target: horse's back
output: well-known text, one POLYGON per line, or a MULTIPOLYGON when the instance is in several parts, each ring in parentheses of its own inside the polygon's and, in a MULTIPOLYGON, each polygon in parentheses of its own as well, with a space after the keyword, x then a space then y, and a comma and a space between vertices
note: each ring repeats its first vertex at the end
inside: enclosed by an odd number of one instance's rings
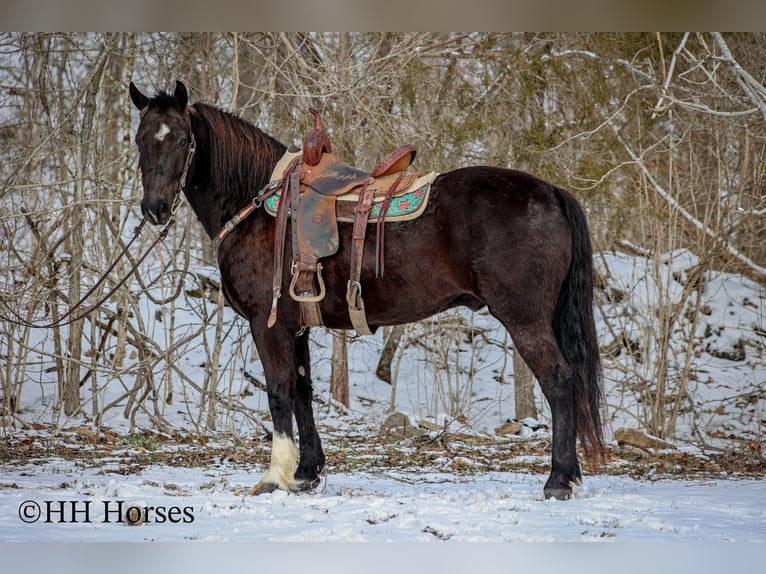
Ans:
POLYGON ((546 274, 554 283, 563 280, 560 269, 568 266, 571 249, 571 231, 562 204, 562 195, 566 192, 547 182, 522 171, 488 166, 462 168, 442 175, 434 182, 432 201, 438 227, 450 229, 451 251, 474 270, 494 278, 498 271, 510 270, 516 280, 528 281, 524 276, 546 274))
MULTIPOLYGON (((523 172, 495 167, 478 166, 463 168, 439 175, 433 183, 428 207, 422 216, 415 220, 385 225, 385 275, 377 279, 372 264, 376 232, 369 232, 362 278, 369 325, 388 325, 420 320, 442 310, 459 305, 475 309, 512 297, 518 302, 539 308, 541 298, 546 298, 545 308, 552 308, 568 268, 571 248, 571 235, 554 186, 523 172)), ((343 328, 347 315, 342 295, 348 276, 348 248, 350 229, 342 233, 341 250, 325 266, 325 276, 328 283, 328 300, 321 310, 328 326, 343 328)))

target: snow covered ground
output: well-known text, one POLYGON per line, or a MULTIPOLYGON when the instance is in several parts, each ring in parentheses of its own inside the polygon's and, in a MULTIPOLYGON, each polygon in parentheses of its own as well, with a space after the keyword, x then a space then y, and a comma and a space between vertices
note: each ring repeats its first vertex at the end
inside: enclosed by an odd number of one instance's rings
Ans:
MULTIPOLYGON (((723 473, 672 480, 660 473, 650 479, 588 474, 570 502, 543 501, 544 474, 494 471, 450 472, 448 464, 424 470, 404 462, 373 471, 331 470, 314 493, 245 496, 266 469, 229 461, 198 467, 152 464, 132 473, 107 461, 87 464, 53 455, 0 463, 0 541, 75 542, 159 541, 294 542, 395 542, 417 548, 423 543, 498 542, 596 542, 612 546, 624 542, 692 542, 684 563, 725 568, 710 552, 717 542, 766 543, 766 480, 723 473), (146 509, 147 515, 141 525, 124 525, 130 504, 146 509)), ((766 291, 737 275, 710 274, 700 305, 707 307, 695 325, 680 315, 670 357, 671 384, 678 384, 686 355, 686 334, 695 337, 689 381, 678 396, 685 401, 678 420, 678 446, 684 452, 701 452, 694 440, 703 437, 705 448, 743 446, 742 456, 759 460, 766 403, 766 366, 764 347, 766 291)), ((512 367, 504 331, 485 313, 452 312, 429 325, 413 327, 404 338, 411 343, 395 359, 398 384, 393 403, 415 421, 426 420, 455 432, 485 437, 513 414, 512 367)), ((321 433, 329 427, 337 430, 325 444, 326 451, 338 446, 338 435, 353 436, 375 444, 381 440, 376 431, 392 403, 392 387, 376 379, 374 372, 383 341, 380 335, 350 344, 351 406, 343 410, 329 400, 330 334, 316 330, 313 345, 316 413, 321 433)), ((616 331, 626 333, 640 350, 655 314, 653 292, 663 288, 668 301, 680 297, 686 270, 695 263, 683 252, 664 264, 675 277, 662 288, 652 283, 652 263, 619 254, 605 255, 601 262, 610 288, 625 297, 602 297, 597 326, 604 345, 616 331)), ((263 381, 258 362, 248 356, 246 337, 229 336, 219 391, 239 408, 218 413, 216 442, 258 436, 269 426, 265 393, 241 375, 243 367, 254 379, 263 381)), ((623 353, 606 361, 607 440, 617 426, 639 427, 646 419, 645 406, 639 399, 641 376, 651 377, 651 348, 637 354, 623 353)), ((157 402, 135 411, 134 422, 125 420, 121 402, 105 415, 102 426, 122 437, 152 427, 151 415, 160 415, 175 428, 200 433, 199 395, 176 381, 174 403, 157 402)), ((51 414, 56 395, 55 375, 43 363, 22 397, 23 418, 43 426, 36 440, 61 440, 60 430, 90 424, 86 419, 51 414), (59 435, 45 426, 55 419, 59 435)), ((189 379, 202 383, 206 346, 192 340, 179 360, 189 379)), ((372 573, 379 564, 373 557, 405 560, 398 550, 370 550, 344 563, 372 573)), ((643 552, 627 563, 617 554, 620 572, 641 571, 643 552)), ((125 388, 105 383, 100 399, 104 405, 125 388)), ((194 321, 200 313, 178 309, 178 324, 194 321)), ((244 329, 227 309, 226 327, 235 334, 244 329)), ((163 324, 151 323, 145 328, 163 342, 163 324)), ((454 565, 466 558, 446 551, 438 555, 454 565)), ((546 407, 538 391, 539 419, 548 423, 546 407)), ((531 560, 558 556, 557 552, 538 550, 531 560)), ((482 557, 474 555, 464 572, 478 567, 482 557)), ((4 429, 17 438, 32 430, 4 429)), ((313 556, 324 553, 321 546, 309 546, 313 556)))
POLYGON ((751 479, 654 480, 641 482, 625 476, 588 476, 571 501, 544 500, 541 493, 545 476, 515 473, 481 473, 466 477, 448 473, 422 474, 412 469, 381 474, 338 474, 326 476, 315 493, 297 495, 280 492, 257 497, 245 496, 254 479, 253 473, 227 465, 195 469, 155 466, 130 477, 98 470, 83 471, 75 461, 55 460, 4 471, 0 489, 0 541, 243 541, 332 542, 613 542, 617 541, 668 542, 766 542, 766 481, 751 479), (128 509, 133 506, 153 509, 144 512, 128 509))
POLYGON ((750 479, 636 481, 628 477, 590 476, 571 501, 544 501, 541 495, 544 476, 513 473, 482 473, 471 477, 398 471, 382 474, 339 474, 327 476, 316 493, 298 495, 281 492, 255 498, 241 494, 254 482, 251 473, 224 465, 205 469, 155 466, 131 476, 82 470, 73 462, 55 460, 4 472, 0 492, 0 535, 4 572, 132 573, 136 571, 197 573, 266 571, 386 574, 390 572, 556 571, 642 573, 650 572, 758 572, 766 539, 766 481, 750 479), (116 517, 118 505, 150 508, 146 523, 130 526, 130 510, 121 524, 116 517), (161 542, 157 545, 54 545, 50 542, 147 542, 161 542), (32 546, 11 541, 45 543, 32 546))

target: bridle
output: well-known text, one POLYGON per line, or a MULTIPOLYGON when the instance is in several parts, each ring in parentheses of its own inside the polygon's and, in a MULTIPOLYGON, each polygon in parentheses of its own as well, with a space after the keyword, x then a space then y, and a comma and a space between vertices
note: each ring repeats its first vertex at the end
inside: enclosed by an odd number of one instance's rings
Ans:
MULTIPOLYGON (((75 311, 83 307, 86 301, 105 281, 123 257, 127 256, 130 248, 140 234, 147 221, 145 216, 134 229, 132 238, 121 250, 119 254, 95 284, 63 315, 53 322, 41 325, 27 321, 20 317, 17 312, 10 307, 4 297, 0 299, 7 310, 13 314, 15 319, 1 314, 0 318, 13 324, 25 327, 48 329, 69 325, 84 318, 102 305, 118 291, 137 270, 149 254, 167 235, 169 231, 176 223, 174 215, 182 201, 184 189, 187 183, 188 173, 196 152, 196 141, 191 124, 191 111, 186 113, 189 130, 189 145, 183 169, 174 195, 170 219, 159 231, 155 239, 137 260, 131 262, 131 268, 110 290, 97 301, 75 315, 75 311)), ((141 121, 148 110, 148 106, 139 111, 141 121)))
POLYGON ((175 193, 174 202, 174 206, 171 212, 171 220, 172 218, 172 214, 177 207, 187 182, 188 173, 196 152, 196 139, 191 124, 191 116, 194 112, 192 107, 189 106, 185 115, 187 119, 187 125, 189 129, 189 145, 183 170, 175 193))
MULTIPOLYGON (((266 200, 280 190, 283 190, 283 196, 285 198, 284 189, 287 179, 286 175, 290 170, 290 165, 286 168, 280 169, 281 159, 275 167, 272 173, 270 180, 256 195, 249 204, 244 207, 227 222, 216 235, 213 239, 213 252, 214 258, 218 261, 220 246, 224 238, 228 235, 253 212, 261 207, 266 200)), ((290 152, 287 152, 284 157, 290 156, 290 152)))
MULTIPOLYGON (((183 190, 186 186, 189 170, 196 153, 196 139, 191 124, 191 116, 196 113, 193 106, 187 106, 184 116, 185 115, 189 136, 189 144, 183 170, 179 178, 178 184, 175 191, 171 211, 171 217, 165 227, 172 226, 173 216, 182 200, 183 194, 183 190)), ((140 112, 140 120, 143 120, 149 108, 147 104, 140 112)), ((143 219, 141 224, 145 223, 143 219)))

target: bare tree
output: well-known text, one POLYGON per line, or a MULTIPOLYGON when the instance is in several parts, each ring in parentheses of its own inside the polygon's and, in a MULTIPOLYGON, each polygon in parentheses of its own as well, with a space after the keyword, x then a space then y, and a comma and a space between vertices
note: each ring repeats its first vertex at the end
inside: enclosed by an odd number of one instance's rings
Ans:
POLYGON ((341 332, 333 335, 333 344, 331 364, 332 365, 330 387, 331 396, 336 401, 346 407, 349 407, 349 385, 348 352, 348 342, 345 333, 341 332))
POLYGON ((514 345, 513 358, 513 363, 515 411, 515 415, 516 419, 521 420, 528 418, 537 419, 538 414, 535 402, 534 391, 534 385, 535 379, 531 370, 522 358, 514 345))
MULTIPOLYGON (((33 383, 56 400, 45 421, 57 428, 68 417, 82 417, 97 425, 118 408, 132 424, 142 415, 159 427, 167 426, 166 409, 179 392, 202 407, 186 418, 201 432, 225 425, 230 412, 249 413, 230 391, 239 365, 251 354, 246 327, 222 301, 210 242, 193 228, 193 215, 182 205, 176 214, 179 225, 110 301, 76 324, 41 331, 27 325, 54 322, 94 284, 127 242, 139 218, 140 187, 132 138, 137 119, 124 92, 131 79, 151 90, 167 89, 178 77, 187 82, 195 96, 244 116, 286 143, 299 142, 310 123, 307 106, 320 108, 337 153, 367 170, 400 143, 418 146, 417 169, 443 171, 468 164, 489 163, 527 170, 573 191, 587 208, 597 254, 616 249, 641 254, 640 289, 652 290, 652 304, 636 312, 645 298, 635 286, 624 288, 622 308, 638 319, 602 315, 608 388, 619 391, 639 423, 658 435, 673 436, 678 419, 689 409, 689 388, 696 375, 694 357, 700 350, 706 282, 714 271, 736 271, 764 284, 766 257, 766 89, 766 34, 679 33, 675 34, 286 33, 0 34, 0 75, 0 206, 0 355, 1 415, 5 422, 19 419, 20 399, 33 383), (193 381, 178 365, 196 347, 207 349, 204 383, 193 381), (193 324, 179 319, 192 313, 193 324)), ((470 356, 466 365, 452 361, 455 347, 479 353, 475 330, 451 314, 436 322, 392 330, 380 361, 380 374, 394 371, 404 352, 422 352, 445 387, 442 399, 457 414, 470 399, 456 387, 469 389, 477 372, 470 356)), ((616 305, 605 283, 611 277, 607 256, 597 256, 599 301, 605 314, 616 305)), ((344 403, 344 347, 338 340, 333 395, 344 403)), ((514 359, 514 374, 519 392, 529 398, 531 386, 514 359)), ((134 254, 116 266, 114 277, 122 277, 136 261, 134 254)), ((143 233, 134 247, 144 250, 154 239, 143 233)), ((93 296, 99 297, 116 284, 112 277, 93 296)), ((518 397, 516 406, 535 403, 518 397)))

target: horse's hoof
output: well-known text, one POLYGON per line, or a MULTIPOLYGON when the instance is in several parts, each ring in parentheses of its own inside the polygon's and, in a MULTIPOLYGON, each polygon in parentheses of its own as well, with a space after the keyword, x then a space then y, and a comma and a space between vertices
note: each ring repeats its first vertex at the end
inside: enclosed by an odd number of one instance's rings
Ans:
POLYGON ((560 487, 562 488, 544 488, 544 495, 546 500, 552 499, 561 500, 567 500, 571 499, 572 495, 572 488, 560 487))
POLYGON ((249 491, 248 495, 253 496, 272 493, 278 490, 287 490, 288 492, 299 493, 311 491, 320 483, 318 478, 312 481, 308 480, 298 480, 291 484, 285 489, 274 483, 270 482, 261 482, 256 485, 249 491))
POLYGON ((280 489, 278 485, 270 482, 260 482, 251 489, 248 494, 249 496, 253 496, 272 493, 280 489))
POLYGON ((299 493, 311 491, 315 490, 320 483, 320 479, 321 478, 317 477, 313 479, 297 479, 296 483, 290 486, 290 491, 292 492, 299 493))
POLYGON ((574 473, 574 477, 569 479, 558 474, 551 474, 544 487, 544 493, 545 499, 568 500, 572 498, 573 488, 575 485, 580 483, 579 477, 577 477, 577 473, 574 473))

